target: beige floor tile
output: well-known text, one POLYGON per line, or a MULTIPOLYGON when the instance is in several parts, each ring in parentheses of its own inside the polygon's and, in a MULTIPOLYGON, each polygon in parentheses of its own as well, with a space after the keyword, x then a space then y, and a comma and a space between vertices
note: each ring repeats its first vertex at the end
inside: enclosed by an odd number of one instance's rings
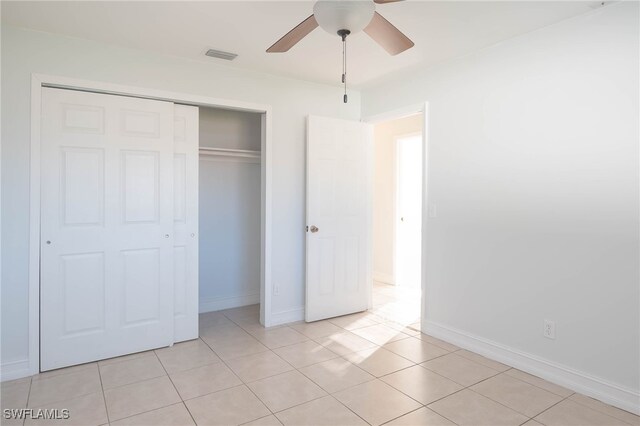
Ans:
POLYGON ((309 338, 288 327, 280 327, 282 328, 270 329, 264 329, 258 332, 254 332, 252 335, 264 345, 271 349, 287 346, 309 340, 309 338))
POLYGON ((627 411, 622 410, 597 400, 575 392, 569 399, 573 401, 621 420, 635 426, 640 426, 640 417, 627 411))
POLYGON ((424 368, 417 365, 391 374, 381 378, 381 380, 423 404, 428 404, 462 389, 463 387, 456 383, 424 368))
POLYGON ((225 426, 232 425, 240 425, 266 416, 271 414, 267 408, 245 385, 236 387, 186 401, 185 403, 197 425, 221 425, 225 426))
POLYGON ((99 364, 93 361, 92 363, 88 363, 69 367, 52 370, 40 373, 33 376, 33 380, 37 380, 46 379, 66 374, 74 373, 92 370, 97 370, 99 364))
POLYGON ((410 360, 415 363, 419 363, 433 359, 447 354, 449 352, 440 347, 420 339, 411 337, 411 338, 401 340, 389 343, 383 346, 386 349, 410 360))
POLYGON ((252 421, 247 423, 245 423, 241 426, 282 426, 282 424, 274 415, 270 415, 252 421))
POLYGON ((225 361, 245 356, 268 351, 269 349, 254 338, 252 337, 248 339, 237 340, 228 345, 216 347, 215 352, 219 358, 225 361))
POLYGON ((65 374, 46 379, 32 381, 28 405, 30 407, 39 407, 60 401, 68 400, 81 396, 102 391, 99 374, 97 369, 92 369, 75 373, 65 374))
POLYGON ((504 405, 530 418, 535 416, 555 404, 561 401, 563 398, 557 395, 505 374, 501 374, 479 383, 471 387, 472 390, 504 405))
POLYGON ((300 372, 312 380, 326 391, 330 393, 334 393, 374 379, 375 377, 343 358, 337 358, 300 369, 300 372))
POLYGON ((407 338, 410 336, 405 334, 386 325, 382 324, 378 324, 370 326, 356 329, 351 332, 370 341, 378 345, 383 345, 387 343, 407 338))
POLYGON ((420 338, 422 340, 426 341, 442 348, 446 350, 451 352, 456 351, 461 349, 455 345, 452 344, 423 333, 422 333, 416 337, 420 338))
POLYGON ((323 346, 312 341, 305 342, 280 348, 274 350, 274 352, 290 364, 296 368, 301 368, 310 365, 336 358, 339 356, 323 346))
POLYGON ((107 414, 103 395, 102 391, 67 400, 49 404, 33 408, 40 409, 57 409, 59 410, 68 409, 69 419, 27 419, 24 425, 59 425, 98 426, 108 422, 107 414))
POLYGON ((463 357, 483 365, 493 369, 499 371, 503 372, 508 370, 512 368, 511 367, 480 355, 473 352, 462 349, 463 350, 456 351, 455 354, 463 357))
POLYGON ((327 320, 308 323, 304 323, 306 322, 292 324, 289 326, 293 329, 299 332, 312 339, 316 339, 327 336, 331 334, 341 332, 342 328, 334 324, 327 320))
POLYGON ((524 426, 545 426, 540 423, 532 419, 521 425, 524 426))
POLYGON ((226 363, 244 382, 250 382, 289 371, 294 368, 273 352, 269 351, 233 359, 226 363))
POLYGON ((233 321, 245 318, 259 318, 260 308, 260 304, 250 305, 241 307, 228 309, 220 311, 222 313, 228 318, 233 321))
MULTIPOLYGON (((0 409, 21 409, 26 407, 31 383, 31 377, 15 380, 6 382, 2 382, 0 392, 0 409)), ((11 419, 6 419, 2 416, 0 423, 4 426, 23 425, 23 419, 19 419, 15 418, 11 419)))
POLYGON ((285 426, 332 426, 336 425, 345 426, 365 426, 368 424, 331 396, 327 396, 322 398, 311 401, 283 411, 277 414, 278 417, 285 426))
POLYGON ((291 371, 254 382, 248 384, 249 388, 253 391, 272 412, 277 412, 321 397, 327 394, 321 388, 299 372, 297 371, 291 371))
POLYGON ((337 326, 347 330, 352 330, 377 324, 383 321, 368 312, 361 312, 363 313, 358 313, 329 319, 328 321, 337 326))
POLYGON ((367 372, 377 377, 392 373, 411 366, 415 364, 411 361, 383 348, 373 348, 345 355, 345 358, 367 372))
POLYGON ((109 389, 161 376, 166 375, 164 368, 154 353, 152 352, 146 356, 108 365, 100 366, 100 373, 103 389, 109 389))
POLYGON ((321 344, 333 352, 343 356, 353 352, 355 352, 370 348, 377 347, 373 342, 356 335, 348 331, 345 331, 340 333, 335 333, 317 340, 321 344))
POLYGON ((220 347, 230 345, 239 342, 254 339, 252 336, 239 326, 234 324, 224 326, 205 329, 200 331, 200 336, 203 341, 213 349, 215 350, 220 347))
POLYGON ((4 409, 7 408, 25 408, 27 405, 27 401, 31 384, 31 378, 27 378, 25 379, 20 379, 2 383, 0 389, 0 408, 4 409))
POLYGON ((455 426, 455 424, 431 410, 425 407, 424 407, 400 417, 386 424, 390 426, 455 426))
POLYGON ((121 356, 98 361, 98 366, 103 366, 130 360, 148 356, 154 353, 152 349, 151 351, 147 351, 139 352, 121 356))
POLYGON ((362 418, 369 423, 373 425, 378 425, 401 416, 420 407, 419 403, 393 388, 380 380, 374 380, 334 394, 337 399, 362 418))
POLYGON ((111 426, 180 426, 195 425, 191 416, 183 403, 178 403, 173 405, 172 405, 116 421, 111 423, 111 426))
POLYGON ((474 426, 515 426, 520 425, 529 419, 528 418, 500 404, 472 391, 466 389, 438 401, 427 407, 457 424, 463 426, 467 425, 474 426))
POLYGON ((169 374, 219 362, 220 359, 202 340, 198 339, 187 342, 179 343, 169 348, 165 348, 155 351, 165 369, 169 374))
POLYGON ((574 392, 570 390, 557 385, 540 378, 516 369, 510 369, 504 373, 526 382, 560 396, 565 397, 571 396, 574 392))
POLYGON ((499 373, 498 371, 482 365, 452 353, 426 362, 421 365, 464 386, 470 386, 482 380, 486 379, 499 373))
POLYGON ((242 383, 234 373, 223 363, 212 364, 185 371, 175 373, 170 375, 171 380, 178 391, 183 400, 191 399, 196 397, 241 385, 242 383))
POLYGON ((167 406, 180 402, 180 398, 173 385, 167 376, 163 376, 157 378, 135 383, 104 391, 109 418, 112 421, 120 419, 167 406))
POLYGON ((220 312, 218 311, 214 312, 204 313, 199 315, 199 325, 201 330, 205 328, 216 327, 228 325, 233 325, 234 323, 220 312))
POLYGON ((537 416, 533 419, 547 426, 619 426, 628 425, 628 423, 610 416, 568 399, 566 399, 537 416))
POLYGON ((388 321, 383 324, 398 331, 404 332, 403 333, 411 336, 416 337, 420 334, 420 330, 419 329, 415 329, 406 324, 402 323, 398 323, 393 321, 388 321))

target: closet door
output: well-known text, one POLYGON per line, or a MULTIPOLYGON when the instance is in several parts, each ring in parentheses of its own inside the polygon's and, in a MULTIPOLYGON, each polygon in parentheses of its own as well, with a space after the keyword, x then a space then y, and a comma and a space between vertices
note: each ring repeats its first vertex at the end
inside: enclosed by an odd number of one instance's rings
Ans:
POLYGON ((174 120, 172 103, 68 90, 45 88, 42 97, 41 157, 41 367, 43 371, 170 345, 174 339, 173 277, 174 229, 173 208, 174 120))
POLYGON ((199 111, 197 107, 181 105, 174 105, 174 231, 175 235, 174 244, 174 288, 175 342, 196 339, 198 335, 198 190, 199 140, 199 111))

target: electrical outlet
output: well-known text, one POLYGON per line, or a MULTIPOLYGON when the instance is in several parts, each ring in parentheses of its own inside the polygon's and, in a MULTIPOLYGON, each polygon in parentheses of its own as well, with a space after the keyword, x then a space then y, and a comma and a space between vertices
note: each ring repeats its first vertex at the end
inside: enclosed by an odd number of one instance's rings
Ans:
POLYGON ((543 336, 550 339, 555 339, 556 335, 555 334, 555 322, 550 320, 544 320, 544 323, 543 336))
POLYGON ((273 289, 273 294, 274 296, 278 296, 280 291, 279 286, 278 284, 274 284, 273 289))

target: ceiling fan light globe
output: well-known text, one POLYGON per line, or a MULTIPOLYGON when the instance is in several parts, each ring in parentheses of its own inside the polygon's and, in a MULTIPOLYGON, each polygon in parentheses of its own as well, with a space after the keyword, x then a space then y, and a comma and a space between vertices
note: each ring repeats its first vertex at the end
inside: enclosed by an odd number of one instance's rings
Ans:
POLYGON ((375 10, 375 5, 372 1, 362 0, 318 0, 314 6, 314 15, 320 27, 329 33, 335 35, 341 30, 348 30, 353 34, 363 30, 372 20, 375 10))

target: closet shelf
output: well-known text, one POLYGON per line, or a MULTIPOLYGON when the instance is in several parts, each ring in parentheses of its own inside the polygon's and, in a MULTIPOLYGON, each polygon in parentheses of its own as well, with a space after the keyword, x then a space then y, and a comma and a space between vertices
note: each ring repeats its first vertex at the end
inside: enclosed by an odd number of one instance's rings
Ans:
POLYGON ((199 147, 199 155, 216 156, 230 157, 241 158, 261 158, 261 152, 252 150, 230 149, 217 148, 205 147, 199 147))

